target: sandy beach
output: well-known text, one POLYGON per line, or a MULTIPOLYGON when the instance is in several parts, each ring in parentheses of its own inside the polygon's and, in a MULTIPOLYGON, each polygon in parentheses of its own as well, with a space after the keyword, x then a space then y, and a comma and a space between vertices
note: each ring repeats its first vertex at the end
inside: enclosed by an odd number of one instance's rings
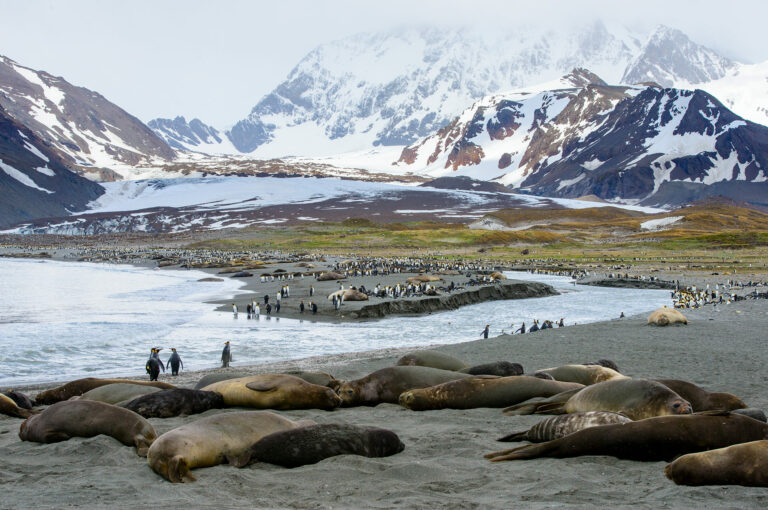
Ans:
MULTIPOLYGON (((21 442, 16 434, 22 420, 0 416, 0 476, 4 491, 0 508, 123 507, 144 506, 148 501, 165 508, 197 507, 266 508, 507 508, 516 504, 528 508, 573 507, 580 508, 617 507, 668 508, 699 507, 752 508, 765 507, 766 489, 735 487, 678 487, 663 476, 664 462, 640 463, 605 457, 536 460, 490 464, 482 455, 508 446, 494 439, 513 431, 526 429, 542 418, 529 416, 507 417, 498 409, 450 410, 415 412, 396 405, 384 404, 374 407, 341 408, 331 412, 313 410, 281 412, 292 419, 310 418, 320 423, 339 422, 388 428, 399 434, 406 447, 402 453, 380 460, 347 455, 291 470, 261 463, 240 470, 227 465, 197 470, 197 483, 173 485, 156 475, 134 451, 105 436, 47 445, 21 442)), ((645 325, 645 316, 489 339, 433 348, 474 364, 497 360, 519 361, 528 371, 556 365, 607 358, 615 361, 623 373, 636 377, 663 377, 689 380, 711 391, 728 391, 739 395, 752 407, 768 409, 763 370, 768 360, 763 344, 768 312, 764 299, 687 312, 689 326, 658 328, 645 325)), ((254 373, 298 369, 328 372, 341 379, 353 379, 395 363, 405 350, 315 358, 248 369, 254 373)), ((195 416, 150 420, 159 433, 224 409, 195 416)), ((160 379, 191 387, 204 373, 188 372, 174 380, 167 374, 160 379)))

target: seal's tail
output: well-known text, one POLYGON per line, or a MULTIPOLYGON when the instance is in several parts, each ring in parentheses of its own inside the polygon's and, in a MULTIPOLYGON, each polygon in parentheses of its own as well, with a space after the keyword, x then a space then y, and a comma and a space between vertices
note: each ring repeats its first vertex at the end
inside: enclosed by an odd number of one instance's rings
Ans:
POLYGON ((574 395, 582 389, 580 388, 575 389, 562 392, 545 399, 538 398, 534 398, 519 404, 506 408, 502 411, 504 414, 511 415, 549 414, 565 414, 564 404, 574 395))
POLYGON ((509 449, 490 453, 483 456, 491 462, 497 462, 515 460, 526 460, 545 456, 550 449, 549 443, 542 443, 540 444, 528 445, 512 449, 509 449))
POLYGON ((497 439, 497 441, 502 442, 515 442, 527 440, 527 436, 528 430, 510 434, 497 439))

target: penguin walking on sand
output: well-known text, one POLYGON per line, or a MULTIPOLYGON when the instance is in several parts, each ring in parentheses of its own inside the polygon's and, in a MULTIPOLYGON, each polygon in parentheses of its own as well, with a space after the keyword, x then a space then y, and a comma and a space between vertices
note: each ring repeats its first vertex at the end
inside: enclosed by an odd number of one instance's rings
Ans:
POLYGON ((221 356, 222 368, 227 368, 232 360, 232 357, 230 347, 230 342, 226 340, 221 356))
POLYGON ((232 305, 234 317, 237 318, 238 314, 238 309, 236 304, 234 302, 232 305))
POLYGON ((165 373, 165 368, 163 364, 157 356, 160 350, 156 348, 152 348, 152 352, 148 360, 147 360, 145 368, 150 377, 150 381, 157 381, 161 368, 165 373))
POLYGON ((183 368, 183 363, 180 357, 175 348, 172 348, 172 354, 166 364, 166 369, 169 365, 171 368, 173 376, 178 376, 179 368, 183 368))
POLYGON ((489 336, 489 325, 486 325, 482 333, 484 339, 487 339, 489 336))

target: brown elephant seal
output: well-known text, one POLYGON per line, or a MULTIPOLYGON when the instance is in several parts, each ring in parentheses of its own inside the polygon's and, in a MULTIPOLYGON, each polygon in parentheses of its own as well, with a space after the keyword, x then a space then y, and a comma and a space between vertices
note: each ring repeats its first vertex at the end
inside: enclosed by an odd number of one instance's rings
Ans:
POLYGON ((79 396, 95 388, 109 384, 118 383, 127 383, 151 386, 163 389, 175 389, 176 387, 167 383, 155 381, 141 381, 121 379, 82 378, 65 384, 52 389, 41 392, 37 395, 35 400, 37 404, 43 405, 47 405, 66 400, 74 396, 79 396))
POLYGON ((678 310, 673 308, 669 308, 665 306, 652 312, 648 318, 648 325, 665 326, 672 324, 680 324, 687 325, 688 322, 686 317, 678 310))
POLYGON ((492 453, 484 456, 492 461, 523 460, 544 457, 566 458, 587 455, 602 455, 637 461, 669 461, 680 455, 729 446, 735 444, 763 439, 768 435, 768 424, 746 417, 726 412, 706 412, 701 414, 656 417, 625 423, 588 428, 555 440, 492 453))
POLYGON ((343 382, 338 391, 342 401, 342 406, 373 406, 383 403, 397 404, 401 393, 412 389, 428 387, 454 380, 473 377, 468 374, 422 366, 396 366, 378 370, 360 379, 343 382))
POLYGON ((35 412, 18 406, 14 400, 4 394, 0 394, 0 414, 18 418, 28 418, 36 413, 35 412))
POLYGON ((692 407, 694 412, 713 410, 724 410, 729 411, 748 407, 740 398, 732 394, 724 392, 709 392, 694 384, 686 381, 673 379, 656 379, 654 380, 666 386, 689 402, 692 407))
MULTIPOLYGON (((330 374, 322 372, 313 372, 297 370, 280 372, 297 377, 298 377, 310 383, 328 387, 332 389, 337 390, 342 381, 336 379, 330 374)), ((217 382, 259 374, 244 372, 228 372, 226 373, 218 373, 208 374, 202 377, 193 388, 198 390, 217 382)))
POLYGON ((559 414, 592 411, 610 411, 623 413, 631 419, 636 420, 659 416, 679 414, 690 414, 692 410, 690 403, 668 388, 660 383, 645 379, 615 379, 584 387, 580 390, 563 393, 542 401, 529 404, 525 403, 504 410, 505 414, 559 414))
POLYGON ((576 383, 553 381, 527 376, 498 377, 494 376, 476 376, 468 378, 444 383, 430 387, 406 391, 399 396, 399 403, 403 406, 415 411, 442 409, 448 408, 461 409, 505 407, 537 397, 547 397, 571 390, 580 389, 583 385, 576 383))
POLYGON ((250 407, 260 409, 277 409, 281 410, 300 409, 318 409, 333 410, 341 404, 341 398, 330 388, 309 383, 300 378, 284 374, 261 374, 222 381, 205 387, 201 390, 217 392, 222 395, 226 406, 250 407))
POLYGON ((340 455, 356 455, 368 457, 384 457, 393 455, 403 451, 404 447, 396 433, 385 429, 334 423, 312 425, 273 433, 257 441, 238 461, 238 467, 255 462, 264 462, 291 468, 317 463, 327 458, 340 455))
POLYGON ((67 440, 73 437, 93 437, 101 434, 111 436, 127 446, 135 446, 139 456, 146 456, 147 450, 157 436, 153 426, 145 419, 132 411, 106 403, 88 400, 74 400, 55 403, 41 413, 31 417, 21 424, 19 435, 21 440, 44 443, 52 443, 67 440))
POLYGON ((155 472, 174 483, 196 481, 195 477, 190 473, 190 469, 213 466, 238 459, 259 439, 276 432, 316 424, 310 420, 297 422, 268 411, 246 411, 216 414, 173 429, 160 436, 148 450, 148 463, 155 472))
POLYGON ((745 486, 768 487, 768 440, 758 440, 698 453, 692 453, 681 456, 665 467, 664 472, 667 477, 675 483, 679 485, 699 486, 706 485, 740 485, 745 486))
POLYGON ((171 390, 163 390, 140 396, 122 405, 122 406, 146 418, 167 418, 182 415, 189 415, 202 413, 211 409, 219 409, 224 407, 224 400, 222 395, 216 392, 180 388, 171 390))
POLYGON ((439 276, 422 274, 416 276, 408 277, 406 280, 407 283, 425 283, 439 281, 443 279, 439 276))
POLYGON ((98 401, 110 404, 116 404, 132 400, 140 396, 155 392, 161 391, 161 389, 153 386, 141 385, 130 383, 111 383, 88 391, 79 397, 79 399, 98 401))
POLYGON ((254 374, 245 372, 233 371, 235 372, 217 373, 207 374, 200 379, 195 385, 193 389, 198 390, 215 383, 227 380, 254 375, 254 374))
POLYGON ((586 362, 582 364, 587 365, 599 365, 617 371, 615 372, 620 372, 620 371, 617 365, 614 361, 606 359, 599 359, 598 361, 592 362, 586 362))
POLYGON ((444 370, 457 371, 468 368, 470 366, 463 361, 447 354, 432 350, 424 350, 422 351, 417 351, 406 354, 397 361, 396 366, 421 366, 444 370))
POLYGON ((527 441, 536 443, 554 440, 587 428, 610 424, 625 423, 633 421, 623 414, 606 411, 592 411, 554 416, 542 421, 525 431, 510 434, 497 440, 501 442, 527 441))
POLYGON ((321 272, 317 277, 317 281, 324 281, 339 280, 347 278, 344 274, 334 272, 321 272))
POLYGON ((23 393, 11 390, 7 390, 9 391, 2 392, 2 394, 14 401, 18 407, 29 410, 33 409, 34 403, 23 393))
POLYGON ((629 378, 612 369, 599 365, 572 364, 563 366, 538 370, 539 373, 546 373, 553 377, 556 381, 571 382, 576 382, 586 386, 609 380, 620 379, 626 379, 629 378))
POLYGON ((499 361, 491 363, 477 365, 460 370, 459 372, 471 375, 493 375, 501 377, 505 377, 523 375, 524 371, 522 364, 505 361, 499 361))

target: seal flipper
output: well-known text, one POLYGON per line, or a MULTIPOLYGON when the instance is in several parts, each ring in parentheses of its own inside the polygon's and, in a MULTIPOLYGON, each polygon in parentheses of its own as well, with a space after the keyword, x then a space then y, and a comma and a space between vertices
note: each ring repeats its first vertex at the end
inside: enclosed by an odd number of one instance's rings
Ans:
POLYGON ((545 456, 548 451, 552 449, 550 445, 556 441, 551 441, 543 443, 523 446, 522 447, 494 452, 484 455, 485 458, 492 462, 497 462, 513 460, 522 460, 536 458, 545 456))
POLYGON ((263 382, 256 381, 252 382, 246 383, 245 387, 254 391, 266 392, 275 390, 278 387, 272 382, 263 382))
POLYGON ((168 463, 168 479, 173 483, 187 483, 196 481, 196 478, 191 473, 184 457, 180 455, 175 455, 168 463))
POLYGON ((227 462, 231 465, 238 468, 242 468, 247 466, 257 461, 257 459, 252 456, 251 450, 250 448, 243 453, 239 455, 226 455, 227 462))
POLYGON ((577 388, 562 392, 545 399, 534 398, 524 402, 504 409, 502 412, 508 415, 518 415, 541 414, 545 413, 550 414, 565 414, 564 408, 561 412, 553 412, 563 407, 566 402, 574 395, 584 388, 577 388), (542 409, 552 409, 543 412, 542 409))
POLYGON ((516 432, 500 438, 496 441, 503 442, 518 442, 528 440, 527 433, 528 435, 528 429, 527 431, 516 432))

